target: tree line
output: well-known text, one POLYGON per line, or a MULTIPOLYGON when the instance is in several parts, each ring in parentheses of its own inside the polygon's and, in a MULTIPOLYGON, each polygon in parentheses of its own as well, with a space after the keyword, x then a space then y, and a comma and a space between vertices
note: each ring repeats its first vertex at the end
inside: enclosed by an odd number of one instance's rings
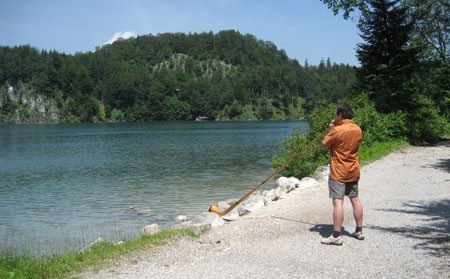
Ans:
POLYGON ((9 88, 27 87, 32 94, 44 96, 56 103, 60 122, 128 121, 190 120, 202 115, 211 119, 300 119, 324 99, 335 102, 349 94, 351 88, 356 82, 355 68, 348 65, 332 63, 330 59, 320 61, 318 66, 308 65, 307 60, 303 66, 297 60, 289 58, 284 50, 280 50, 272 42, 259 40, 251 34, 243 35, 233 29, 216 33, 171 33, 139 36, 135 38, 117 41, 110 45, 99 47, 93 52, 68 55, 54 51, 39 50, 28 45, 13 47, 0 47, 0 95, 0 121, 7 122, 14 115, 27 108, 18 100, 14 101, 5 93, 9 88))
MULTIPOLYGON (((378 153, 387 146, 395 146, 399 142, 405 141, 413 143, 432 142, 450 134, 450 69, 449 65, 450 49, 450 2, 446 0, 321 0, 337 13, 343 10, 345 19, 351 17, 355 12, 359 14, 358 25, 363 42, 357 45, 357 57, 361 64, 356 70, 357 81, 350 94, 338 102, 350 104, 354 111, 354 120, 363 130, 363 139, 358 153, 363 154, 378 153)), ((328 126, 336 111, 336 103, 323 102, 308 114, 307 119, 310 125, 306 134, 296 130, 285 142, 283 149, 284 153, 274 157, 272 163, 275 170, 305 146, 328 126)), ((316 168, 329 162, 328 152, 320 149, 320 145, 313 145, 308 151, 284 170, 283 175, 301 177, 311 174, 316 168)))

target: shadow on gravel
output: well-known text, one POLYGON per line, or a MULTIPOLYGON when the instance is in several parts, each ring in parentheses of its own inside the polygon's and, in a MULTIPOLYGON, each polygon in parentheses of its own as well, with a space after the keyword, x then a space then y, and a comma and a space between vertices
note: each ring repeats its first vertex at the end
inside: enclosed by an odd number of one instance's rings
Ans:
MULTIPOLYGON (((449 172, 450 172, 450 160, 449 158, 445 158, 443 159, 439 159, 436 163, 428 165, 424 165, 423 167, 432 168, 442 170, 449 172)), ((428 144, 418 145, 419 146, 429 147, 440 146, 444 146, 448 148, 450 148, 450 139, 446 139, 443 139, 437 143, 432 144, 428 144)))
MULTIPOLYGON (((310 228, 310 231, 313 232, 318 232, 321 236, 325 238, 330 236, 333 232, 333 224, 316 224, 314 227, 310 228)), ((340 233, 344 236, 350 236, 351 238, 351 233, 349 233, 346 229, 345 231, 345 227, 342 227, 342 233, 340 233)))
POLYGON ((450 172, 450 159, 441 159, 436 163, 429 166, 436 169, 438 169, 443 170, 449 172, 450 172))
POLYGON ((428 203, 404 203, 403 205, 407 209, 379 209, 385 211, 390 212, 419 215, 427 218, 421 220, 428 222, 427 225, 416 226, 412 225, 407 227, 390 227, 368 226, 370 228, 376 230, 400 234, 407 238, 412 238, 421 241, 413 247, 416 249, 423 249, 427 250, 429 254, 439 257, 446 255, 450 256, 450 200, 446 199, 428 203))
POLYGON ((309 222, 304 222, 306 221, 292 219, 278 216, 271 216, 271 218, 283 220, 297 223, 302 223, 304 224, 315 225, 309 222))

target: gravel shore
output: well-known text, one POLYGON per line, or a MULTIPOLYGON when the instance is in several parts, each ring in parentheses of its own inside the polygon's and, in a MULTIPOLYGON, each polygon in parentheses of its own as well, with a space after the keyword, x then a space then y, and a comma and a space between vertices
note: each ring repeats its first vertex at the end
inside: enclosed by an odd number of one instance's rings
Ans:
POLYGON ((315 187, 305 189, 299 188, 289 193, 286 197, 235 221, 213 229, 195 239, 183 237, 169 245, 152 248, 137 255, 124 257, 119 261, 108 264, 103 270, 83 273, 80 278, 255 278, 450 278, 450 140, 435 145, 413 146, 395 152, 382 159, 365 166, 361 169, 360 196, 364 209, 364 223, 363 232, 367 239, 360 241, 350 237, 355 227, 350 202, 345 199, 344 242, 342 246, 328 246, 320 244, 321 237, 328 237, 332 230, 332 205, 330 201, 326 181, 315 187))

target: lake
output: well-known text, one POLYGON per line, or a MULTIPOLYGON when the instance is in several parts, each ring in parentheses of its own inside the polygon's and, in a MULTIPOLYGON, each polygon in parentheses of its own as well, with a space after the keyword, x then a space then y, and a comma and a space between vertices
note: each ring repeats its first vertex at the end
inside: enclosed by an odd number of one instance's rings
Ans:
MULTIPOLYGON (((308 123, 301 121, 257 121, 251 122, 160 122, 138 123, 77 124, 22 125, 0 125, 0 251, 11 250, 18 254, 60 253, 81 248, 100 236, 111 242, 135 237, 144 225, 157 223, 167 229, 172 225, 176 216, 183 215, 191 218, 207 210, 210 204, 242 196, 270 175, 273 171, 270 165, 272 157, 280 152, 284 139, 292 133, 294 127, 304 129, 308 123)), ((275 183, 268 181, 264 187, 271 188, 275 183)))

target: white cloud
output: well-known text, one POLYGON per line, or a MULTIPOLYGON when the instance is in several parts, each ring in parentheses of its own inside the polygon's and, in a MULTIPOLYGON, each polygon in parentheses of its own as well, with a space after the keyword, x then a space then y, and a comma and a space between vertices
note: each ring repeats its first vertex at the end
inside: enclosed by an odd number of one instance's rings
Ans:
POLYGON ((108 41, 104 43, 104 45, 111 44, 120 38, 124 39, 128 39, 137 36, 135 32, 131 31, 126 31, 128 32, 119 32, 115 33, 113 37, 108 41))

